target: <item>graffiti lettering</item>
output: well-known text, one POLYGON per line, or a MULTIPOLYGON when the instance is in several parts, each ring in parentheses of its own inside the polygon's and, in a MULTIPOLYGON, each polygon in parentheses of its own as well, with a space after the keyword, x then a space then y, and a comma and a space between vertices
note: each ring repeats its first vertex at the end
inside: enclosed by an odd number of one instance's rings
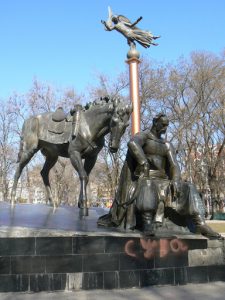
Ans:
POLYGON ((126 242, 125 247, 125 253, 130 256, 135 257, 140 257, 142 252, 143 257, 148 260, 158 256, 161 258, 167 257, 169 253, 172 253, 176 255, 180 255, 183 253, 188 251, 188 247, 186 243, 184 241, 177 239, 161 239, 157 240, 151 239, 145 239, 141 238, 140 241, 140 248, 138 247, 137 242, 136 240, 130 240, 126 242))

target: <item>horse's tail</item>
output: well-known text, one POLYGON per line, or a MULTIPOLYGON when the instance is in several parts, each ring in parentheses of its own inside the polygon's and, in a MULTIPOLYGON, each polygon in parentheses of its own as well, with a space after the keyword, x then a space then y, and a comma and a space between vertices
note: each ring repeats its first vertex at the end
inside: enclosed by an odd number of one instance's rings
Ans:
POLYGON ((20 137, 20 143, 18 155, 17 160, 17 164, 21 159, 21 158, 24 148, 24 137, 25 125, 27 121, 28 120, 24 121, 20 137))
POLYGON ((23 153, 28 151, 31 149, 28 149, 34 145, 37 145, 38 141, 38 118, 36 117, 32 117, 26 120, 25 120, 23 125, 20 138, 20 142, 19 151, 17 159, 17 163, 20 161, 23 153))
MULTIPOLYGON (((24 142, 23 141, 23 136, 21 132, 20 140, 19 153, 18 151, 17 162, 16 160, 17 164, 21 159, 22 154, 23 150, 23 146, 24 142)), ((24 128, 24 123, 23 126, 24 128)), ((22 130, 23 132, 23 127, 22 130)))

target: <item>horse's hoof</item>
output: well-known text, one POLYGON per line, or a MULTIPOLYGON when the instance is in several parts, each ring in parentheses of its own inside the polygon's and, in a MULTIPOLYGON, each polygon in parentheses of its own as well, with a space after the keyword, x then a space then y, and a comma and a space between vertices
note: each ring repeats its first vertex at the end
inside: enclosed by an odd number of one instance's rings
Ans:
POLYGON ((88 216, 89 215, 88 210, 88 208, 80 208, 79 214, 81 217, 86 216, 88 216))
POLYGON ((49 200, 48 200, 46 204, 51 207, 54 207, 55 206, 53 201, 49 200))

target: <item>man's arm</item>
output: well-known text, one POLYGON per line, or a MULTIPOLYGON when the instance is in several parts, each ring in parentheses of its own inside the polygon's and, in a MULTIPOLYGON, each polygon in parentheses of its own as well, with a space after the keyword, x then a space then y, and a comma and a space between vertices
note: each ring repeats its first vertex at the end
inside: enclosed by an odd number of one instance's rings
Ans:
POLYGON ((142 132, 134 135, 128 143, 128 148, 132 156, 137 162, 139 165, 143 165, 146 163, 148 163, 147 159, 142 147, 143 147, 147 138, 147 134, 142 132))
POLYGON ((111 22, 107 22, 103 20, 101 20, 101 22, 104 26, 106 31, 111 31, 115 29, 115 25, 114 27, 111 22))
POLYGON ((175 197, 179 197, 181 190, 181 174, 179 166, 176 158, 176 154, 172 144, 168 143, 166 143, 166 144, 168 151, 168 155, 167 155, 169 163, 169 174, 171 181, 172 179, 173 196, 175 197))
POLYGON ((174 148, 172 144, 167 142, 166 144, 168 151, 168 155, 167 155, 169 163, 169 167, 170 179, 175 180, 180 180, 181 178, 181 174, 179 166, 176 158, 176 154, 174 148))

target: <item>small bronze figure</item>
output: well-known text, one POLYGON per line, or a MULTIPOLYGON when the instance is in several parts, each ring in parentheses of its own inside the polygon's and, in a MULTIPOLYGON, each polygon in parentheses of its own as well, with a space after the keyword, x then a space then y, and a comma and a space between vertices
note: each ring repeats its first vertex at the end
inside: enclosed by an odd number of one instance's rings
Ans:
POLYGON ((128 150, 126 158, 121 174, 119 184, 113 205, 108 215, 103 216, 98 220, 98 224, 102 226, 111 226, 120 227, 124 229, 139 229, 147 235, 154 235, 155 228, 163 225, 165 216, 169 218, 172 217, 174 223, 181 220, 184 227, 191 223, 193 227, 193 231, 210 238, 222 238, 219 234, 215 232, 205 223, 204 212, 204 205, 196 188, 192 183, 181 181, 181 174, 174 150, 172 144, 162 138, 162 134, 166 133, 169 122, 167 116, 161 113, 153 119, 153 124, 150 130, 138 133, 132 137, 128 144, 128 150))
POLYGON ((89 175, 96 162, 98 154, 104 145, 104 138, 106 134, 110 133, 110 151, 115 153, 118 149, 120 140, 126 128, 129 124, 129 119, 132 111, 132 107, 121 102, 119 98, 103 97, 93 105, 84 108, 78 105, 71 110, 70 114, 66 116, 61 107, 54 113, 46 113, 31 117, 24 122, 21 137, 20 150, 18 156, 18 163, 14 179, 11 198, 11 202, 14 204, 17 184, 23 169, 29 162, 35 153, 40 150, 46 159, 41 174, 46 190, 46 197, 49 203, 54 203, 49 180, 49 173, 51 169, 57 161, 59 156, 69 158, 73 166, 79 174, 81 190, 80 188, 79 204, 81 216, 88 216, 88 203, 86 189, 89 175))
POLYGON ((135 41, 145 48, 147 48, 151 45, 157 46, 158 44, 154 43, 153 40, 155 40, 159 38, 159 36, 154 36, 150 31, 146 31, 142 30, 135 26, 141 21, 142 17, 138 18, 133 24, 129 19, 122 15, 114 15, 112 12, 111 8, 109 6, 108 11, 109 13, 107 21, 101 21, 107 31, 111 31, 115 29, 115 30, 119 32, 126 38, 128 43, 131 47, 135 47, 135 41))

